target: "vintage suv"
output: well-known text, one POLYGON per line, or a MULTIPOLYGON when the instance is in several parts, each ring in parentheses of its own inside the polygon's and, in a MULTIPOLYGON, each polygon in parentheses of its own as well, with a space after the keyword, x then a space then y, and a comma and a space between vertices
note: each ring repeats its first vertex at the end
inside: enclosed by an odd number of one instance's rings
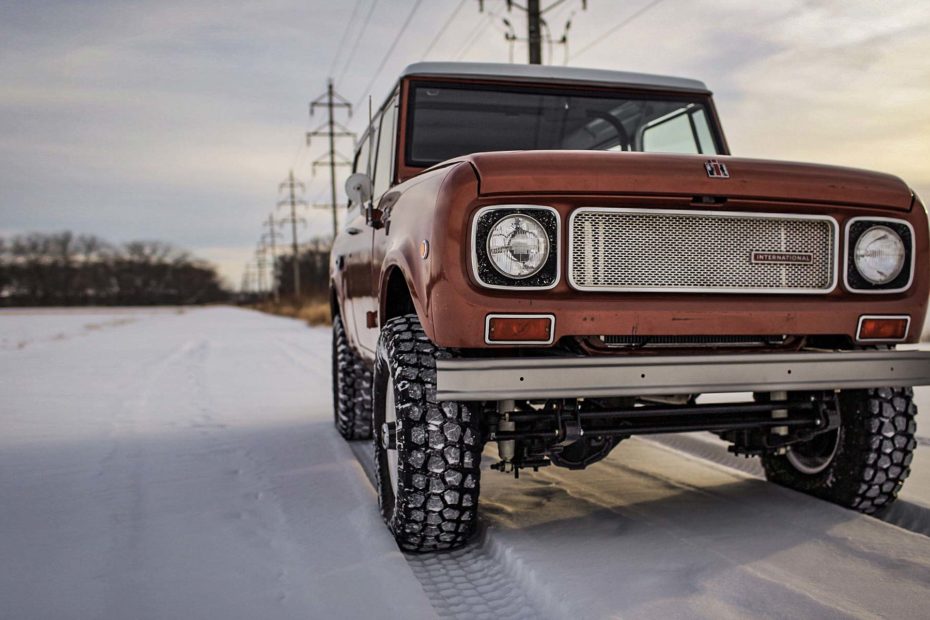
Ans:
POLYGON ((374 438, 379 503, 384 519, 403 550, 424 551, 458 547, 475 531, 482 450, 486 441, 496 442, 499 459, 491 468, 509 472, 551 465, 580 470, 596 462, 631 435, 706 430, 731 443, 733 453, 760 456, 769 480, 869 514, 890 505, 907 476, 916 442, 912 386, 930 383, 930 353, 895 350, 895 344, 918 342, 928 302, 928 221, 925 208, 906 184, 894 176, 851 169, 730 157, 710 93, 699 81, 612 71, 499 64, 420 63, 407 67, 360 142, 347 188, 350 200, 344 228, 334 243, 331 261, 335 424, 345 439, 374 438), (706 402, 700 394, 742 392, 745 396, 706 402))

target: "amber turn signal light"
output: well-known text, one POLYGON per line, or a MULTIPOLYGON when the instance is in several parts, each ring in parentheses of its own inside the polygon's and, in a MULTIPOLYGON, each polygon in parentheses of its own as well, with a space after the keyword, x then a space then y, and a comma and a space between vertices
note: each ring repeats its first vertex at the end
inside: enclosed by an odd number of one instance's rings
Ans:
POLYGON ((910 319, 910 317, 906 316, 880 317, 882 316, 864 316, 860 317, 857 339, 861 341, 866 340, 904 340, 907 335, 910 319))
POLYGON ((486 329, 486 342, 491 343, 524 343, 547 344, 553 341, 554 319, 553 315, 488 315, 486 329))

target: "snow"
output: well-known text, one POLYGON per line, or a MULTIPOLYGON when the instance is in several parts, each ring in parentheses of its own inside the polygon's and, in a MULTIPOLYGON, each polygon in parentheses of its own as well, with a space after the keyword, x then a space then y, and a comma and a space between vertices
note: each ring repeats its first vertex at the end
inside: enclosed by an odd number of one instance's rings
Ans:
MULTIPOLYGON (((220 308, 173 313, 128 312, 132 322, 52 341, 47 316, 2 316, 0 332, 29 334, 31 346, 0 352, 4 399, 0 421, 0 618, 325 618, 378 616, 418 618, 435 616, 421 585, 379 520, 375 496, 351 450, 332 430, 328 377, 329 335, 324 330, 309 330, 297 322, 234 309, 220 308)), ((79 314, 67 323, 69 329, 94 318, 79 314)))
MULTIPOLYGON (((756 461, 732 458, 715 439, 705 434, 627 440, 605 461, 580 473, 550 467, 517 479, 487 469, 495 449, 488 448, 484 462, 480 540, 464 550, 440 556, 401 555, 381 522, 368 474, 370 445, 344 442, 332 428, 329 331, 244 310, 220 307, 194 310, 3 311, 0 320, 0 618, 565 618, 926 616, 930 586, 930 441, 922 441, 897 515, 883 522, 768 484, 759 478, 756 461)), ((919 390, 918 405, 930 413, 930 390, 919 390)))
POLYGON ((146 316, 184 311, 180 309, 160 308, 146 310, 117 308, 83 309, 79 311, 63 308, 42 309, 0 309, 0 350, 19 349, 39 343, 69 339, 88 335, 97 330, 128 324, 146 316))

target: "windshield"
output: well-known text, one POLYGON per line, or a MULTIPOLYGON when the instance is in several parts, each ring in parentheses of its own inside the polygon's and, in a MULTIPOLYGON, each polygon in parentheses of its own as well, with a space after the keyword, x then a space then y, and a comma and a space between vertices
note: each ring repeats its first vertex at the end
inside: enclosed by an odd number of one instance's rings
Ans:
POLYGON ((529 87, 412 83, 410 94, 408 133, 405 156, 408 166, 429 166, 451 158, 477 152, 512 150, 612 150, 704 154, 718 154, 720 143, 701 98, 696 96, 654 95, 645 96, 614 92, 606 94, 557 92, 529 87))

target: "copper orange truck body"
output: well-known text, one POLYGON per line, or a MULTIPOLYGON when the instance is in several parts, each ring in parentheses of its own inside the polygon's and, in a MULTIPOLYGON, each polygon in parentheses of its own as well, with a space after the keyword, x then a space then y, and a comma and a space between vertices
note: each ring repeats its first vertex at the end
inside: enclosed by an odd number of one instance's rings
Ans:
POLYGON ((427 63, 408 67, 360 143, 349 184, 350 206, 331 258, 336 424, 348 439, 375 435, 383 516, 403 548, 426 551, 460 546, 472 531, 480 451, 484 441, 497 441, 501 472, 555 465, 583 469, 633 434, 708 429, 732 443, 736 452, 763 457, 770 479, 870 513, 890 503, 906 475, 914 424, 910 387, 930 382, 928 354, 895 350, 895 344, 918 342, 927 308, 929 244, 927 210, 905 183, 892 175, 828 166, 731 157, 709 91, 698 81, 626 73, 531 66, 427 63), (697 402, 700 393, 755 392, 754 400, 714 406, 697 402), (841 467, 853 471, 838 491, 823 482, 841 467), (876 484, 872 463, 884 453, 889 461, 876 484), (846 430, 850 425, 871 427, 876 436, 846 430), (891 448, 882 453, 881 430, 885 425, 891 448))

